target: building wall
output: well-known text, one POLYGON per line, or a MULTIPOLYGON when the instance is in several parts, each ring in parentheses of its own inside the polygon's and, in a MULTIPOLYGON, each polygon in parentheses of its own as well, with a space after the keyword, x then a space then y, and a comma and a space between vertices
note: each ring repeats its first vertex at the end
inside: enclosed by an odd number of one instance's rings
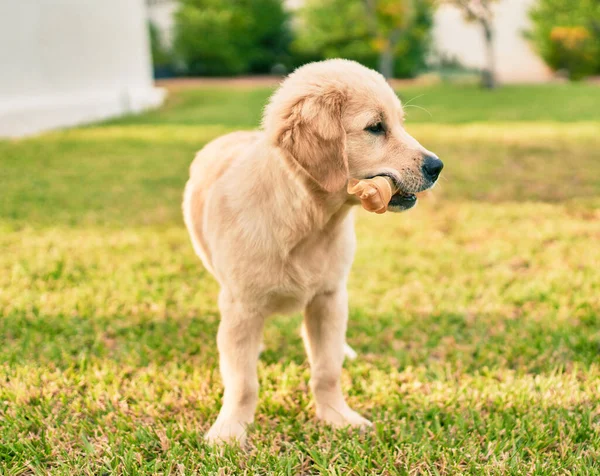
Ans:
POLYGON ((153 86, 144 0, 0 0, 0 136, 17 136, 35 133, 43 130, 74 125, 132 112, 159 105, 165 93, 153 86))
MULTIPOLYGON (((551 78, 551 73, 540 58, 536 54, 523 36, 523 32, 528 28, 528 11, 536 0, 500 0, 494 7, 494 27, 496 35, 495 54, 498 75, 498 79, 502 82, 531 82, 544 81, 551 78)), ((481 68, 485 64, 483 36, 480 28, 477 24, 465 22, 461 11, 452 6, 444 5, 439 8, 435 15, 435 24, 433 33, 435 50, 457 58, 465 66, 481 68)))

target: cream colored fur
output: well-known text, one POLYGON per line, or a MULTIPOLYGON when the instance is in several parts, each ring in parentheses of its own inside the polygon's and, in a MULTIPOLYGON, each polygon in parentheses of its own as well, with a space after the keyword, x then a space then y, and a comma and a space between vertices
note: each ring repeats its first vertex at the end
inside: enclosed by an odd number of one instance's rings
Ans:
POLYGON ((221 319, 217 339, 224 390, 223 407, 206 437, 211 441, 243 441, 247 425, 252 422, 258 398, 257 364, 264 320, 274 313, 304 312, 303 335, 312 373, 311 387, 315 397, 317 418, 335 426, 369 426, 370 422, 351 409, 343 397, 340 380, 343 360, 348 311, 346 284, 356 247, 351 207, 359 202, 345 192, 349 176, 362 178, 383 173, 393 174, 405 192, 419 192, 432 185, 423 178, 421 167, 426 150, 403 129, 403 110, 398 98, 381 75, 354 62, 343 60, 331 60, 303 66, 289 76, 272 97, 265 111, 262 131, 230 133, 209 143, 197 155, 191 166, 183 202, 184 217, 195 251, 220 284, 219 304, 221 319), (364 128, 379 120, 385 121, 386 136, 372 134, 364 128))

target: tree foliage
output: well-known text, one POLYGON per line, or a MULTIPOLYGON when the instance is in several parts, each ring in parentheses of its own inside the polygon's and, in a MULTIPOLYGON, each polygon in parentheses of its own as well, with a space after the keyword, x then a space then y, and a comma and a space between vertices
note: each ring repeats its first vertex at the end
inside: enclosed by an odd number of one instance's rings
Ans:
POLYGON ((175 16, 175 28, 174 51, 182 63, 186 65, 187 73, 197 75, 221 75, 251 73, 267 73, 275 63, 287 60, 289 44, 291 40, 288 15, 284 9, 281 0, 179 0, 180 4, 175 16))
POLYGON ((532 28, 528 35, 537 50, 548 66, 554 70, 566 70, 571 79, 579 79, 588 75, 600 73, 600 0, 540 0, 530 12, 532 28))
POLYGON ((355 60, 375 69, 381 69, 383 55, 389 50, 396 59, 391 75, 398 77, 412 77, 425 66, 425 57, 429 46, 432 21, 432 3, 428 0, 306 0, 304 6, 299 12, 293 51, 301 60, 343 57, 355 60))

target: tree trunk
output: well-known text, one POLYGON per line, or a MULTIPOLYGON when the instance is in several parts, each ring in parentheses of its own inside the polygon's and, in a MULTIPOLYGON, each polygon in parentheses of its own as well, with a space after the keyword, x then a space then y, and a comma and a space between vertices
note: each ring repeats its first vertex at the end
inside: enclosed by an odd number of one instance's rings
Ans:
POLYGON ((379 56, 378 69, 381 74, 387 79, 393 78, 394 73, 395 51, 396 46, 402 35, 403 31, 400 27, 392 31, 384 47, 379 56))
POLYGON ((482 72, 482 86, 488 89, 492 89, 496 87, 496 73, 495 69, 494 44, 494 34, 491 25, 483 19, 481 23, 484 31, 486 62, 486 66, 482 72))
POLYGON ((392 48, 388 45, 380 54, 379 59, 378 71, 387 79, 393 78, 394 68, 394 53, 392 48))

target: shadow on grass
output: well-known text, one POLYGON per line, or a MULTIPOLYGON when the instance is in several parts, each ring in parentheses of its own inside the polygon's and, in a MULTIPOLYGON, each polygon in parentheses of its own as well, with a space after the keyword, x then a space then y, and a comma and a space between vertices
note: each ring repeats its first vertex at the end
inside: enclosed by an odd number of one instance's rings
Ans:
MULTIPOLYGON (((355 317, 350 319, 348 339, 359 355, 356 364, 367 363, 376 364, 378 368, 401 370, 410 367, 422 367, 429 369, 427 377, 434 380, 450 368, 453 372, 476 373, 484 369, 508 369, 520 372, 537 373, 569 369, 575 364, 586 368, 598 362, 600 343, 596 334, 597 318, 591 308, 589 317, 573 322, 567 321, 541 322, 524 316, 509 319, 500 315, 481 315, 473 316, 458 314, 404 315, 385 314, 372 320, 359 309, 352 311, 355 317)), ((2 342, 0 353, 3 361, 11 365, 31 364, 48 365, 62 369, 87 365, 91 362, 113 361, 118 364, 135 367, 173 365, 189 368, 196 366, 217 369, 218 361, 216 343, 218 316, 180 317, 174 315, 158 318, 116 316, 87 318, 62 315, 28 317, 22 314, 3 316, 0 331, 2 342)), ((265 331, 265 350, 260 358, 264 365, 303 365, 307 361, 299 334, 300 316, 292 318, 278 317, 268 321, 265 331)))

